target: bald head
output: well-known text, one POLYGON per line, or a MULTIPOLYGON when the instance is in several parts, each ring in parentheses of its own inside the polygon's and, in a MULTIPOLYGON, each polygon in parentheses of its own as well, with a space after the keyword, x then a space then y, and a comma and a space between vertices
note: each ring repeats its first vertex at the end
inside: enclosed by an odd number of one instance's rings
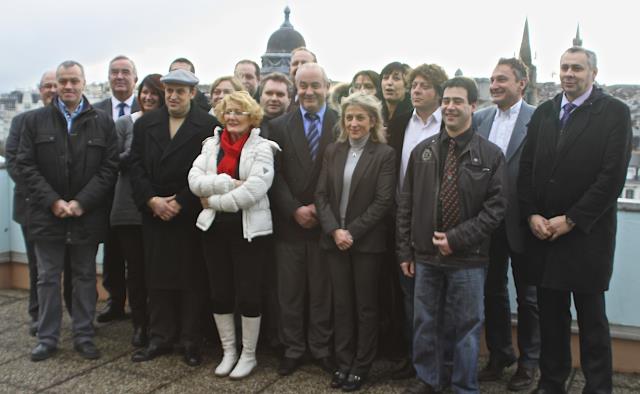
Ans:
POLYGON ((56 93, 57 89, 57 85, 56 70, 49 70, 43 73, 38 86, 40 95, 44 105, 48 105, 52 100, 56 93))

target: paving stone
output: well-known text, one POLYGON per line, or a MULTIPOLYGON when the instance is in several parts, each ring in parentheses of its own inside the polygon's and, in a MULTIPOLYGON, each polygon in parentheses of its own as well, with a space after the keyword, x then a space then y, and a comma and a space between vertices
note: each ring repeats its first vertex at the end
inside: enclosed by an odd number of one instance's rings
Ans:
POLYGON ((82 393, 103 394, 129 393, 133 394, 138 393, 148 393, 152 391, 160 385, 156 380, 138 375, 127 373, 109 366, 105 366, 89 371, 86 373, 72 378, 63 383, 47 389, 46 392, 57 393, 82 393))
POLYGON ((22 388, 4 383, 0 383, 0 394, 21 394, 34 393, 34 391, 29 389, 22 388))
POLYGON ((30 320, 27 310, 27 302, 20 300, 6 303, 0 306, 0 333, 8 329, 23 326, 26 330, 27 325, 30 320))
POLYGON ((59 350, 58 354, 48 360, 37 362, 30 361, 28 353, 20 358, 2 365, 2 372, 0 375, 0 381, 11 385, 23 387, 31 389, 43 389, 57 383, 59 383, 93 368, 99 365, 99 361, 92 361, 84 360, 80 362, 67 357, 59 350))
POLYGON ((29 296, 29 292, 25 290, 13 289, 0 289, 0 297, 8 297, 16 299, 27 299, 29 296))
MULTIPOLYGON (((0 355, 0 371, 2 370, 2 365, 20 358, 25 356, 26 351, 22 351, 11 347, 4 347, 3 345, 0 355)), ((0 372, 0 380, 1 381, 3 380, 2 375, 4 373, 0 372)), ((4 343, 0 341, 0 344, 4 343)))

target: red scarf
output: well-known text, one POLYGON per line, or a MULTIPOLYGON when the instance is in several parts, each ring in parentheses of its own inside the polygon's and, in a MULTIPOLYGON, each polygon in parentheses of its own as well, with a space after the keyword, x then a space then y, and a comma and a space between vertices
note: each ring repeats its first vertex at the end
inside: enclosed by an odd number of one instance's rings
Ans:
POLYGON ((231 141, 230 134, 225 128, 221 133, 220 146, 224 154, 217 166, 217 170, 218 174, 226 173, 232 177, 236 177, 237 171, 238 169, 240 153, 250 134, 250 131, 246 133, 234 142, 231 141))

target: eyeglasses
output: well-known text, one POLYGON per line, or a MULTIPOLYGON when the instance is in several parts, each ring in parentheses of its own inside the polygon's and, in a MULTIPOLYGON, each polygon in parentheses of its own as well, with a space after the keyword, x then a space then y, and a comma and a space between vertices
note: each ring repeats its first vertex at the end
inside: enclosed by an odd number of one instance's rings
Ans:
POLYGON ((250 112, 231 110, 225 110, 223 113, 223 115, 228 116, 249 116, 250 114, 250 112))

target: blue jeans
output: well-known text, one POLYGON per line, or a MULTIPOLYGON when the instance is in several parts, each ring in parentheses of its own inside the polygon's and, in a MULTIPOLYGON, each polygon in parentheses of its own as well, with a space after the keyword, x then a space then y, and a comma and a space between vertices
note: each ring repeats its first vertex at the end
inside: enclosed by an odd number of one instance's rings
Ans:
POLYGON ((417 263, 415 281, 413 361, 418 377, 438 391, 446 388, 450 382, 455 393, 478 393, 477 368, 480 345, 480 337, 484 315, 483 297, 486 272, 485 267, 473 268, 459 268, 439 267, 423 263, 417 263))

